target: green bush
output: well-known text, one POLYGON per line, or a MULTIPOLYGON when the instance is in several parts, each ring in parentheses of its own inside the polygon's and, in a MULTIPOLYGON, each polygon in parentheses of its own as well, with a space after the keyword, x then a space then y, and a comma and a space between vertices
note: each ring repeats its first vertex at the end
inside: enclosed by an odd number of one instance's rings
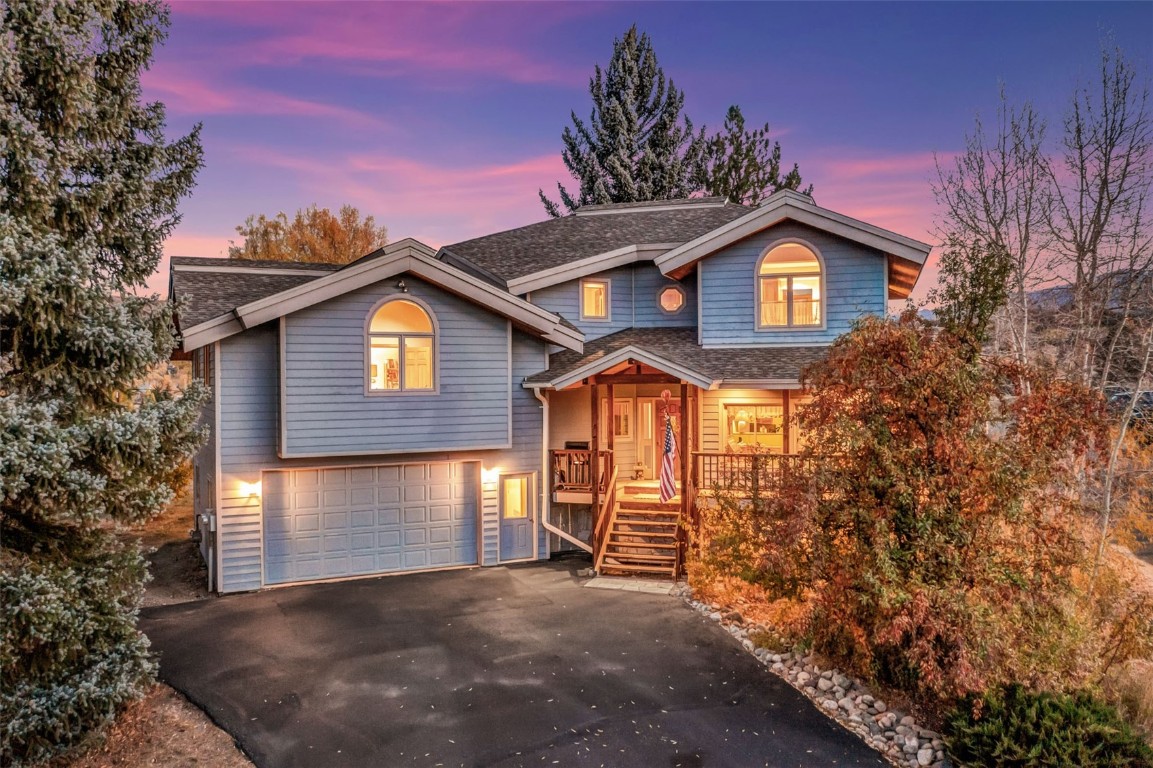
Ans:
POLYGON ((1120 717, 1114 709, 1088 693, 1062 694, 1029 691, 1018 684, 987 692, 983 697, 967 696, 947 719, 945 730, 948 756, 958 766, 989 766, 1020 767, 1077 766, 1081 768, 1150 768, 1153 764, 1153 750, 1120 717))

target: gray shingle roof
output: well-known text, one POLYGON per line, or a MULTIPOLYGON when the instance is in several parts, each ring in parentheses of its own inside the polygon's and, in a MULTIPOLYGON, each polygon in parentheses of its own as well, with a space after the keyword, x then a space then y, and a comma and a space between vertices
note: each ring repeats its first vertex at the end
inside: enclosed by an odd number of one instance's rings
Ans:
POLYGON ((699 373, 713 380, 762 380, 799 381, 801 372, 806 366, 824 359, 828 349, 823 347, 761 347, 704 349, 697 344, 697 328, 634 328, 625 330, 585 343, 583 354, 566 350, 550 355, 549 369, 526 378, 529 384, 545 385, 624 348, 631 346, 699 373))
POLYGON ((453 256, 471 263, 491 274, 508 281, 630 245, 665 243, 684 243, 748 213, 750 208, 711 198, 582 207, 578 213, 446 246, 443 250, 453 256))
POLYGON ((186 329, 229 312, 242 305, 309 282, 337 269, 342 265, 192 257, 172 257, 170 299, 185 301, 178 319, 178 327, 186 329), (315 274, 259 274, 254 271, 307 270, 315 274), (179 266, 198 267, 196 271, 174 268, 179 266), (210 267, 211 271, 200 270, 210 267))

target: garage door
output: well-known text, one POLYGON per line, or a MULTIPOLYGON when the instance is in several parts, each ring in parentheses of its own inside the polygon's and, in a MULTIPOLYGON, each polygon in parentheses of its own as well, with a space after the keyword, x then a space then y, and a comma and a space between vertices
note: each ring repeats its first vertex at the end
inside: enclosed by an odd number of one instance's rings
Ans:
POLYGON ((263 473, 263 493, 265 582, 270 584, 471 564, 477 564, 477 510, 478 466, 474 463, 428 463, 336 469, 302 470, 263 473))

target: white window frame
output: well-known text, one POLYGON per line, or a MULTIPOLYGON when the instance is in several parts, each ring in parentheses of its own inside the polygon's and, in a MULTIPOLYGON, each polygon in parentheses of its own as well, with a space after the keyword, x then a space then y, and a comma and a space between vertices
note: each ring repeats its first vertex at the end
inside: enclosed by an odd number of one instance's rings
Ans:
POLYGON ((369 397, 424 396, 439 394, 440 371, 439 348, 439 326, 435 312, 426 302, 407 293, 389 296, 376 303, 368 313, 364 326, 364 349, 363 368, 364 394, 369 397), (409 334, 394 332, 372 332, 371 327, 373 318, 385 305, 394 301, 407 301, 417 305, 427 314, 432 328, 432 334, 419 333, 409 334), (371 351, 373 338, 398 338, 398 365, 399 389, 373 389, 372 384, 371 370, 372 362, 371 351), (405 387, 405 366, 404 341, 406 337, 419 338, 431 338, 431 348, 432 388, 412 389, 405 387))
POLYGON ((822 254, 812 243, 799 238, 786 238, 772 242, 757 260, 754 273, 754 316, 755 330, 759 332, 791 332, 822 331, 827 329, 827 309, 826 266, 822 254), (809 325, 794 325, 793 320, 793 294, 792 281, 794 277, 813 277, 812 273, 802 274, 792 274, 785 272, 764 275, 761 271, 767 257, 775 248, 790 244, 800 245, 809 250, 817 260, 819 268, 820 313, 821 323, 809 325), (783 325, 765 325, 761 323, 763 298, 762 281, 766 279, 787 279, 787 323, 783 325))
POLYGON ((579 296, 580 320, 590 322, 611 322, 612 314, 612 298, 611 279, 607 278, 590 278, 581 280, 579 286, 579 296), (585 310, 585 286, 589 284, 603 285, 605 293, 605 316, 596 316, 588 315, 585 310))

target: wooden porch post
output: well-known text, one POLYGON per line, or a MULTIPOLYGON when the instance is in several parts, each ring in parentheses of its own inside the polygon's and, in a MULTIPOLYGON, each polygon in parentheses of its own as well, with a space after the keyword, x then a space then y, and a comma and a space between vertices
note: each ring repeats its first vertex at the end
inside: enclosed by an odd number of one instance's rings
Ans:
POLYGON ((599 478, 600 474, 599 459, 599 410, 598 387, 594 380, 590 380, 591 413, 591 432, 589 466, 591 490, 592 510, 594 526, 594 532, 599 508, 599 478))
POLYGON ((688 470, 690 454, 688 443, 688 420, 690 416, 688 406, 688 384, 682 382, 680 388, 680 437, 679 441, 681 452, 681 511, 682 519, 686 519, 688 511, 688 484, 690 479, 688 470))
POLYGON ((791 406, 790 390, 786 389, 783 392, 783 454, 791 454, 793 451, 790 436, 791 406))
MULTIPOLYGON (((614 384, 607 384, 606 393, 608 408, 609 423, 607 426, 607 449, 611 456, 614 452, 615 448, 615 427, 614 404, 614 384)), ((611 467, 606 467, 606 474, 611 474, 611 467)), ((615 456, 613 456, 612 463, 615 464, 615 456)))

